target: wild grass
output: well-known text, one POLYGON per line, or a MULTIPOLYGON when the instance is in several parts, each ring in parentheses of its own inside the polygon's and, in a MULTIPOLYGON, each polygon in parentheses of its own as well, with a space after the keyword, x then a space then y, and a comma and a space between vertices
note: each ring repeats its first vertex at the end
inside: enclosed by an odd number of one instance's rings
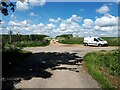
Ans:
POLYGON ((112 81, 109 80, 105 73, 107 73, 107 75, 113 76, 119 78, 120 74, 120 64, 119 64, 120 62, 118 57, 119 51, 120 50, 114 50, 112 51, 105 51, 93 52, 89 53, 84 56, 85 66, 87 67, 88 71, 92 76, 93 78, 97 80, 100 84, 102 88, 114 88, 118 86, 114 86, 112 81))

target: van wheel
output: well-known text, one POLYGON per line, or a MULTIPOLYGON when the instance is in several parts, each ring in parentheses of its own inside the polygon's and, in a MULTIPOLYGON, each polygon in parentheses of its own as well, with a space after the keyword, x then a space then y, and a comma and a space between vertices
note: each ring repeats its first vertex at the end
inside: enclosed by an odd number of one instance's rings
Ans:
POLYGON ((84 46, 88 46, 87 42, 86 44, 85 42, 84 46))
POLYGON ((97 46, 102 47, 102 45, 100 44, 97 46))

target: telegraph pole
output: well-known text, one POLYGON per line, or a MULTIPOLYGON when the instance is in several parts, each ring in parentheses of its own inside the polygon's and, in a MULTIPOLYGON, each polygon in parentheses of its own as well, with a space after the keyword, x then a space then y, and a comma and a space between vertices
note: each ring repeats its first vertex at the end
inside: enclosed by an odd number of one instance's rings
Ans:
POLYGON ((12 32, 10 27, 9 36, 9 41, 10 45, 12 41, 11 35, 12 37, 12 32))

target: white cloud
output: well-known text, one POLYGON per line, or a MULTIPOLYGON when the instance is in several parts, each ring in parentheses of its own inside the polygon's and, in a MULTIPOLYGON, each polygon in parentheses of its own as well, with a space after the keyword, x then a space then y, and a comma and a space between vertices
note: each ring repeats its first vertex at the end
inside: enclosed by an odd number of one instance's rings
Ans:
POLYGON ((52 23, 48 24, 44 27, 44 29, 49 30, 53 30, 55 27, 56 26, 52 23))
POLYGON ((61 21, 61 18, 53 19, 52 18, 48 20, 53 23, 57 23, 57 22, 61 21))
POLYGON ((28 0, 31 6, 44 6, 46 1, 47 0, 28 0))
POLYGON ((30 14, 31 18, 33 16, 39 16, 39 15, 32 12, 30 14))
POLYGON ((82 17, 76 15, 72 15, 69 19, 69 20, 79 22, 81 21, 82 17))
POLYGON ((12 18, 13 20, 17 18, 16 17, 13 13, 11 16, 11 20, 12 18))
POLYGON ((30 24, 29 25, 29 20, 25 20, 23 21, 18 21, 20 22, 16 21, 11 21, 7 24, 11 26, 12 26, 25 27, 29 26, 30 24))
POLYGON ((105 14, 109 12, 109 7, 107 5, 103 5, 103 6, 96 10, 96 12, 100 13, 101 14, 105 14))
POLYGON ((85 19, 83 24, 82 25, 83 27, 88 28, 92 28, 94 23, 93 20, 89 19, 85 19))
POLYGON ((98 18, 95 20, 95 24, 98 26, 102 26, 100 27, 107 26, 114 26, 118 25, 118 17, 117 17, 110 15, 105 15, 105 16, 98 18))
POLYGON ((6 24, 5 23, 5 21, 1 20, 0 21, 0 25, 6 24))
POLYGON ((28 10, 29 8, 29 6, 27 2, 25 2, 17 1, 16 4, 16 10, 22 11, 23 10, 28 10))
POLYGON ((95 22, 94 30, 105 31, 109 32, 109 31, 113 32, 111 31, 117 31, 118 29, 118 17, 117 17, 110 15, 107 15, 103 16, 99 18, 96 19, 95 22))
POLYGON ((108 26, 104 27, 96 26, 93 28, 96 30, 105 31, 109 31, 107 32, 112 31, 117 31, 118 30, 118 26, 108 26))
POLYGON ((31 7, 28 6, 44 6, 46 2, 46 0, 20 0, 16 2, 16 10, 23 11, 23 10, 27 10, 31 7))

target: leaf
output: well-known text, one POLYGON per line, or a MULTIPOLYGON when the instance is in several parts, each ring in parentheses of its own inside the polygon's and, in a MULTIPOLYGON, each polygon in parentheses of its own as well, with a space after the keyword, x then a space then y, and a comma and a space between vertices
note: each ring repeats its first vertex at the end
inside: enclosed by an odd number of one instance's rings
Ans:
POLYGON ((8 6, 5 2, 1 2, 2 5, 6 7, 8 7, 8 6))

